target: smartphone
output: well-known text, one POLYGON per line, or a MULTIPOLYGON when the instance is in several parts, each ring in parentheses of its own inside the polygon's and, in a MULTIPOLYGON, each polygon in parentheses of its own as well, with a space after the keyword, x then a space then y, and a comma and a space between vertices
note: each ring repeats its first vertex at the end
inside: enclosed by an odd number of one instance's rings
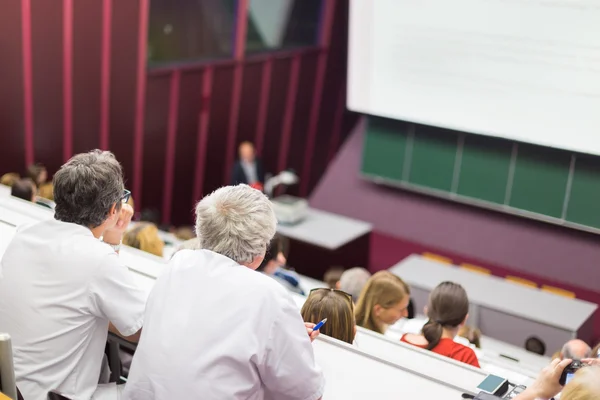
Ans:
POLYGON ((476 387, 480 390, 486 393, 493 394, 491 395, 503 394, 505 393, 508 388, 508 383, 506 379, 498 376, 493 375, 489 375, 476 387), (500 393, 503 389, 504 393, 500 393))

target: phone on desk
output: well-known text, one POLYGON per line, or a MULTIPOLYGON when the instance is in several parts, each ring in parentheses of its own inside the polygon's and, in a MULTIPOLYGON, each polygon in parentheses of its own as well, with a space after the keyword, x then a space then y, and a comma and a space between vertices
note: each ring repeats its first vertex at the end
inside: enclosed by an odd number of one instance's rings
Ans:
POLYGON ((488 375, 476 388, 482 391, 494 395, 501 395, 505 394, 508 389, 508 383, 506 379, 498 376, 492 375, 488 375))

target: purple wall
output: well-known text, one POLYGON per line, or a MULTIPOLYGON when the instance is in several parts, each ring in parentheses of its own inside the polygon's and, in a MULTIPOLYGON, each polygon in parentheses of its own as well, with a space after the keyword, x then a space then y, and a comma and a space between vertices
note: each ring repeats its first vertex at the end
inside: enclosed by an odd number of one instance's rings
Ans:
POLYGON ((355 129, 313 193, 311 200, 313 206, 373 223, 376 231, 445 254, 476 260, 480 265, 500 267, 524 276, 534 276, 568 288, 575 287, 591 292, 600 292, 600 268, 596 267, 600 260, 600 242, 597 236, 548 224, 490 211, 381 186, 361 180, 359 176, 365 124, 363 120, 355 129))

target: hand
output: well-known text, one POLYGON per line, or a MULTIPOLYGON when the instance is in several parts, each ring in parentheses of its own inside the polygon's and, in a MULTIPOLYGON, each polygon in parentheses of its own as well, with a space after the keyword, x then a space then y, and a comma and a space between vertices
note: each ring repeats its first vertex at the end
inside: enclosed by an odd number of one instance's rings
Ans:
POLYGON ((119 213, 117 222, 113 228, 109 229, 104 233, 103 238, 104 241, 111 244, 119 244, 121 240, 123 234, 127 229, 132 218, 134 213, 133 208, 127 204, 123 204, 119 213))
POLYGON ((305 321, 305 326, 307 330, 307 332, 310 338, 311 342, 312 342, 316 339, 320 332, 318 331, 314 331, 313 329, 316 325, 317 324, 306 322, 305 321))
POLYGON ((551 364, 543 369, 534 383, 524 392, 515 399, 530 399, 539 398, 548 399, 553 397, 561 391, 562 387, 559 382, 562 372, 573 361, 569 359, 562 360, 556 359, 551 362, 551 364))
POLYGON ((592 366, 600 366, 600 358, 588 358, 586 359, 582 359, 581 361, 586 364, 592 366))

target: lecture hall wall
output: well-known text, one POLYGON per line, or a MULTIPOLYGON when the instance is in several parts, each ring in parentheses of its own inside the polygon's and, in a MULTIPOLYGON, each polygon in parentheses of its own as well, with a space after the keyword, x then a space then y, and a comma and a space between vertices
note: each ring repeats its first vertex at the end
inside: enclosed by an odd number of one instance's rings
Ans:
MULTIPOLYGON (((194 202, 203 195, 226 183, 230 161, 234 160, 237 144, 243 140, 254 140, 269 172, 290 166, 301 176, 301 184, 291 190, 293 194, 309 195, 357 118, 345 110, 345 74, 348 0, 327 0, 322 12, 321 31, 316 46, 243 57, 243 49, 236 48, 232 59, 193 64, 177 64, 157 69, 146 69, 148 9, 150 0, 3 0, 0 18, 3 33, 0 38, 0 173, 22 170, 32 161, 44 163, 52 174, 72 154, 98 148, 112 150, 124 167, 128 187, 132 189, 137 208, 154 208, 160 211, 164 222, 189 225, 194 202)), ((235 47, 246 39, 234 34, 235 47)), ((237 0, 244 5, 249 0, 237 0)))

